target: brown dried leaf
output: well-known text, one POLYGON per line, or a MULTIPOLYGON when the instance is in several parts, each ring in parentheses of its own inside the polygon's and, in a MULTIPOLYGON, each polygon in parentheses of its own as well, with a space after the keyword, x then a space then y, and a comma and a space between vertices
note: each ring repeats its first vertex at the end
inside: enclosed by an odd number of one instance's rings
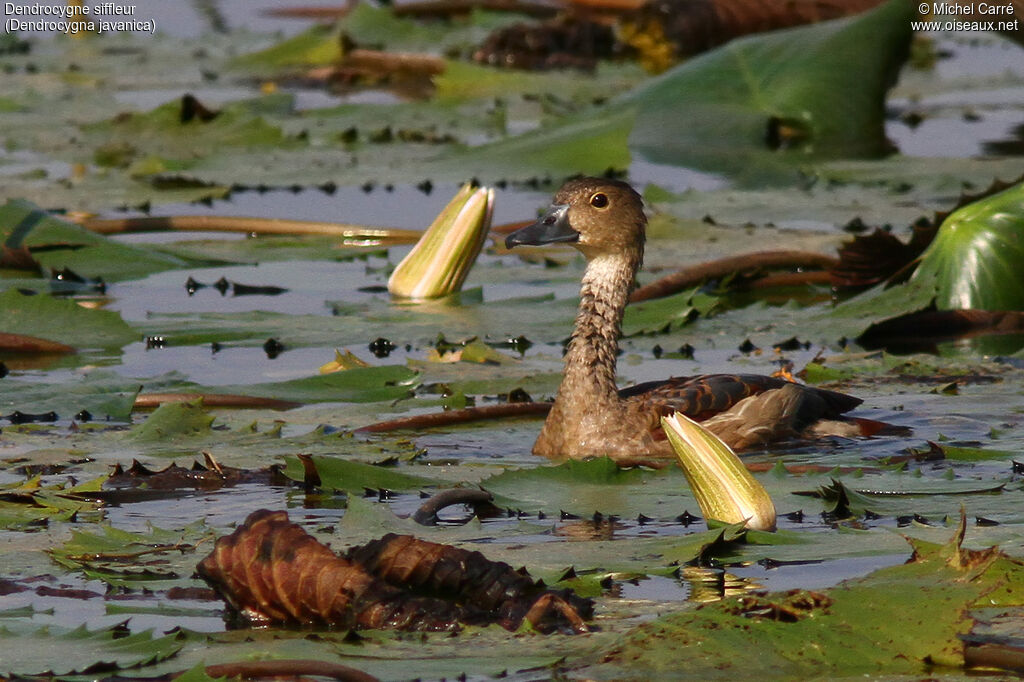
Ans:
MULTIPOLYGON (((585 630, 582 620, 591 616, 593 608, 591 600, 579 598, 569 590, 550 591, 523 572, 517 571, 506 563, 490 561, 480 553, 422 540, 406 535, 389 534, 379 539, 348 551, 347 557, 381 579, 391 584, 469 604, 495 615, 501 625, 509 629, 516 629, 539 599, 547 595, 568 605, 573 614, 569 618, 572 628, 585 630)), ((540 614, 542 620, 531 620, 532 626, 547 632, 559 626, 559 612, 540 614)))
POLYGON ((0 351, 20 353, 74 353, 75 349, 70 346, 38 337, 26 335, 0 332, 0 351))
POLYGON ((134 409, 155 408, 167 403, 186 403, 202 399, 204 407, 221 407, 286 410, 301 406, 301 402, 270 398, 229 394, 222 394, 190 392, 188 393, 154 393, 140 394, 135 398, 134 409))
POLYGON ((0 245, 0 268, 5 268, 21 270, 36 270, 40 269, 40 265, 32 255, 27 247, 15 247, 4 245, 0 245))
POLYGON ((173 464, 159 471, 151 470, 136 460, 127 468, 118 463, 104 482, 102 490, 88 493, 89 497, 111 502, 121 503, 173 496, 179 491, 214 490, 246 483, 256 483, 266 485, 284 485, 289 482, 280 471, 280 464, 261 469, 244 469, 224 466, 216 462, 209 454, 204 452, 205 464, 194 462, 191 469, 173 464))
POLYGON ((539 24, 518 24, 495 31, 485 41, 473 54, 474 61, 494 66, 532 70, 572 67, 587 70, 593 69, 599 59, 609 59, 624 53, 621 44, 616 40, 613 29, 610 25, 584 18, 574 17, 561 17, 539 24))
POLYGON ((935 352, 934 347, 940 342, 994 334, 1018 334, 1024 331, 1024 311, 990 311, 971 309, 958 310, 932 310, 913 313, 885 320, 870 326, 858 339, 858 343, 868 349, 897 347, 906 350, 918 350, 924 352, 935 352))
POLYGON ((838 250, 839 262, 829 270, 833 286, 844 288, 864 288, 897 276, 908 275, 915 261, 931 243, 944 220, 953 212, 966 205, 1002 191, 1024 180, 1022 176, 1011 182, 995 180, 989 188, 974 194, 962 193, 955 205, 947 210, 936 212, 931 220, 923 218, 912 225, 912 236, 906 244, 885 230, 878 228, 871 234, 858 236, 842 245, 838 250))
POLYGON ((620 39, 636 50, 644 66, 655 72, 664 70, 682 59, 711 49, 741 36, 834 19, 862 12, 880 4, 882 0, 791 0, 787 2, 764 2, 760 0, 652 0, 637 11, 622 16, 619 28, 620 39))
POLYGON ((793 0, 783 3, 763 2, 759 0, 656 0, 644 3, 640 0, 570 0, 572 13, 540 24, 519 24, 501 29, 490 35, 474 54, 475 61, 498 66, 527 69, 539 69, 571 67, 592 69, 598 60, 635 54, 648 69, 657 72, 664 70, 686 57, 706 51, 740 36, 833 19, 861 12, 880 4, 881 0, 793 0), (610 25, 617 17, 618 27, 610 25))
POLYGON ((388 628, 406 630, 457 630, 461 624, 497 623, 514 630, 525 618, 537 628, 568 626, 577 631, 586 630, 580 611, 589 617, 591 604, 568 593, 547 592, 527 577, 518 576, 508 565, 489 562, 479 554, 403 536, 388 536, 351 552, 351 558, 340 558, 296 525, 289 522, 286 512, 256 511, 235 532, 218 540, 212 553, 200 562, 196 571, 219 593, 235 615, 250 623, 298 623, 353 628, 388 628), (416 596, 413 590, 439 593, 443 598, 416 596), (362 561, 373 562, 373 572, 362 561))
POLYGON ((838 250, 840 261, 830 272, 832 286, 843 288, 858 288, 871 286, 890 277, 920 254, 889 232, 877 227, 871 234, 858 236, 842 245, 838 250))

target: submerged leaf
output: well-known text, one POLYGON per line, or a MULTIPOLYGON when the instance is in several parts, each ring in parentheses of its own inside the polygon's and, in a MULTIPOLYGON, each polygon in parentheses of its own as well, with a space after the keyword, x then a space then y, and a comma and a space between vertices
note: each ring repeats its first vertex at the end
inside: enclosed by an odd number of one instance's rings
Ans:
MULTIPOLYGON (((301 140, 287 136, 279 126, 268 121, 268 114, 287 113, 293 105, 292 95, 274 94, 259 98, 228 103, 213 116, 190 116, 192 96, 188 95, 161 105, 148 112, 120 114, 109 120, 83 126, 88 135, 102 141, 103 146, 118 143, 130 146, 136 158, 156 157, 177 162, 175 170, 185 170, 195 162, 225 147, 269 149, 285 149, 305 146, 301 140)), ((182 179, 177 175, 169 175, 164 181, 176 183, 182 179)))

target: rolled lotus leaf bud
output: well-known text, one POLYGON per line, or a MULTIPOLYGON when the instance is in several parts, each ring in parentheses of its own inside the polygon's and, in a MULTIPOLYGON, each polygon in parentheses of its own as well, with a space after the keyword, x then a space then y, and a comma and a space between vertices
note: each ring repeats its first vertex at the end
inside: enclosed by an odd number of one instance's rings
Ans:
POLYGON ((468 184, 463 186, 447 206, 441 212, 406 257, 400 262, 391 275, 388 284, 389 292, 394 296, 421 300, 441 297, 460 290, 484 243, 490 227, 494 201, 494 189, 482 187, 474 189, 468 184))
POLYGON ((671 416, 662 418, 661 423, 705 517, 730 524, 744 522, 748 529, 772 531, 776 529, 776 511, 768 492, 751 474, 732 450, 718 437, 681 413, 677 412, 671 416))

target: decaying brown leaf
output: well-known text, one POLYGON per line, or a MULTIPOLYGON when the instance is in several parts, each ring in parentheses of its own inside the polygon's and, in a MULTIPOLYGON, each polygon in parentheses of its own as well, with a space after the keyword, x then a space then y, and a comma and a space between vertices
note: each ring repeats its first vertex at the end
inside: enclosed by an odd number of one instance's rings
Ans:
POLYGON ((916 260, 931 243, 944 220, 953 212, 966 205, 1002 191, 1024 180, 1023 176, 1010 182, 995 180, 989 188, 974 194, 963 193, 952 208, 937 212, 931 219, 921 218, 911 226, 912 231, 911 238, 905 243, 885 229, 877 228, 870 234, 858 236, 842 245, 838 251, 839 261, 829 269, 832 285, 838 288, 855 289, 865 288, 891 278, 898 280, 911 272, 916 260))
POLYGON ((616 40, 612 26, 588 19, 571 16, 563 16, 538 24, 518 24, 493 32, 474 53, 473 60, 494 66, 532 70, 541 70, 555 68, 577 68, 587 70, 594 69, 598 60, 609 59, 625 54, 622 45, 616 40))
MULTIPOLYGON (((887 279, 918 257, 924 248, 913 239, 908 243, 904 243, 890 232, 877 227, 872 233, 858 236, 840 246, 838 250, 839 261, 830 271, 830 280, 832 285, 838 288, 852 289, 868 287, 887 279)), ((922 233, 924 225, 921 232, 915 229, 915 236, 922 233)), ((931 236, 935 235, 932 229, 931 236)))
POLYGON ((734 602, 732 612, 736 614, 752 618, 761 618, 783 622, 796 622, 812 615, 816 612, 826 611, 832 603, 832 599, 823 593, 805 590, 794 589, 779 595, 783 598, 770 598, 764 595, 756 595, 743 596, 734 602))
POLYGON ((1024 334, 1024 311, 990 311, 971 309, 958 310, 926 310, 888 319, 870 326, 856 341, 867 349, 884 348, 923 352, 937 352, 937 343, 985 335, 1012 334, 1024 334))
POLYGON ((301 402, 269 398, 243 395, 189 392, 185 393, 171 393, 149 393, 137 395, 134 405, 134 409, 155 408, 167 403, 190 402, 202 399, 204 407, 219 407, 286 410, 301 406, 301 402))
POLYGON ((569 590, 551 591, 529 577, 525 570, 517 571, 506 563, 490 561, 480 553, 422 540, 406 535, 388 534, 380 539, 351 549, 346 556, 387 583, 467 604, 495 615, 498 622, 508 629, 514 629, 525 619, 539 630, 548 631, 567 625, 579 633, 588 629, 583 620, 592 616, 592 602, 577 596, 569 590))
POLYGON ((882 0, 790 0, 786 2, 764 2, 760 0, 652 0, 635 12, 622 16, 619 27, 620 40, 635 49, 645 67, 656 72, 663 71, 682 59, 708 50, 741 36, 834 19, 858 13, 879 5, 882 0))
POLYGON ((526 621, 539 630, 568 629, 579 633, 588 629, 583 620, 592 616, 592 603, 567 591, 551 591, 503 563, 490 562, 478 553, 392 534, 351 551, 343 559, 288 520, 287 513, 262 510, 252 513, 240 528, 218 540, 212 553, 200 562, 196 571, 220 594, 236 617, 251 624, 296 623, 351 628, 382 628, 425 631, 455 631, 463 625, 497 623, 512 631, 526 621))
POLYGON ((323 84, 335 91, 345 91, 355 87, 387 87, 395 91, 414 98, 425 98, 433 94, 434 88, 433 77, 443 72, 446 66, 443 58, 431 54, 392 52, 358 47, 347 35, 342 35, 343 57, 336 65, 315 68, 305 71, 299 79, 307 85, 323 84))
POLYGON ((0 332, 0 351, 18 353, 63 354, 76 352, 74 348, 65 344, 33 336, 0 332))
POLYGON ((572 0, 569 13, 539 24, 519 24, 496 31, 474 52, 474 59, 491 65, 525 69, 572 67, 592 69, 598 60, 634 55, 651 71, 660 72, 687 57, 706 51, 740 36, 833 19, 861 12, 880 4, 881 0, 793 0, 775 3, 754 0, 572 0))
POLYGON ((28 248, 23 246, 13 247, 15 246, 0 245, 0 268, 6 268, 20 270, 36 270, 40 269, 40 265, 32 255, 28 248))
POLYGON ((266 485, 287 485, 291 482, 281 473, 279 464, 261 469, 243 469, 221 465, 208 453, 204 452, 204 463, 194 462, 190 468, 177 465, 173 463, 161 470, 152 470, 135 459, 127 468, 118 463, 104 482, 101 490, 88 493, 89 497, 122 503, 172 495, 177 491, 214 490, 246 483, 256 483, 266 485))

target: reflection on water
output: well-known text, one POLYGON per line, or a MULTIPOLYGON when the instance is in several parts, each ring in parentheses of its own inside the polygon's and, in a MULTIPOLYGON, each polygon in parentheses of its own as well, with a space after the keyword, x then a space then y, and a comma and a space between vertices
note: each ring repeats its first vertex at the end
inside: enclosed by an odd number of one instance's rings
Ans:
POLYGON ((693 566, 686 566, 681 569, 679 579, 690 587, 689 601, 698 602, 711 602, 750 591, 759 589, 764 586, 752 578, 742 578, 723 568, 716 568, 693 566))
POLYGON ((609 596, 622 599, 662 602, 712 602, 747 592, 759 591, 782 592, 795 589, 818 590, 829 588, 844 580, 862 576, 876 570, 905 563, 910 555, 901 554, 786 563, 769 568, 762 562, 716 567, 683 566, 677 578, 657 576, 617 581, 609 596))

